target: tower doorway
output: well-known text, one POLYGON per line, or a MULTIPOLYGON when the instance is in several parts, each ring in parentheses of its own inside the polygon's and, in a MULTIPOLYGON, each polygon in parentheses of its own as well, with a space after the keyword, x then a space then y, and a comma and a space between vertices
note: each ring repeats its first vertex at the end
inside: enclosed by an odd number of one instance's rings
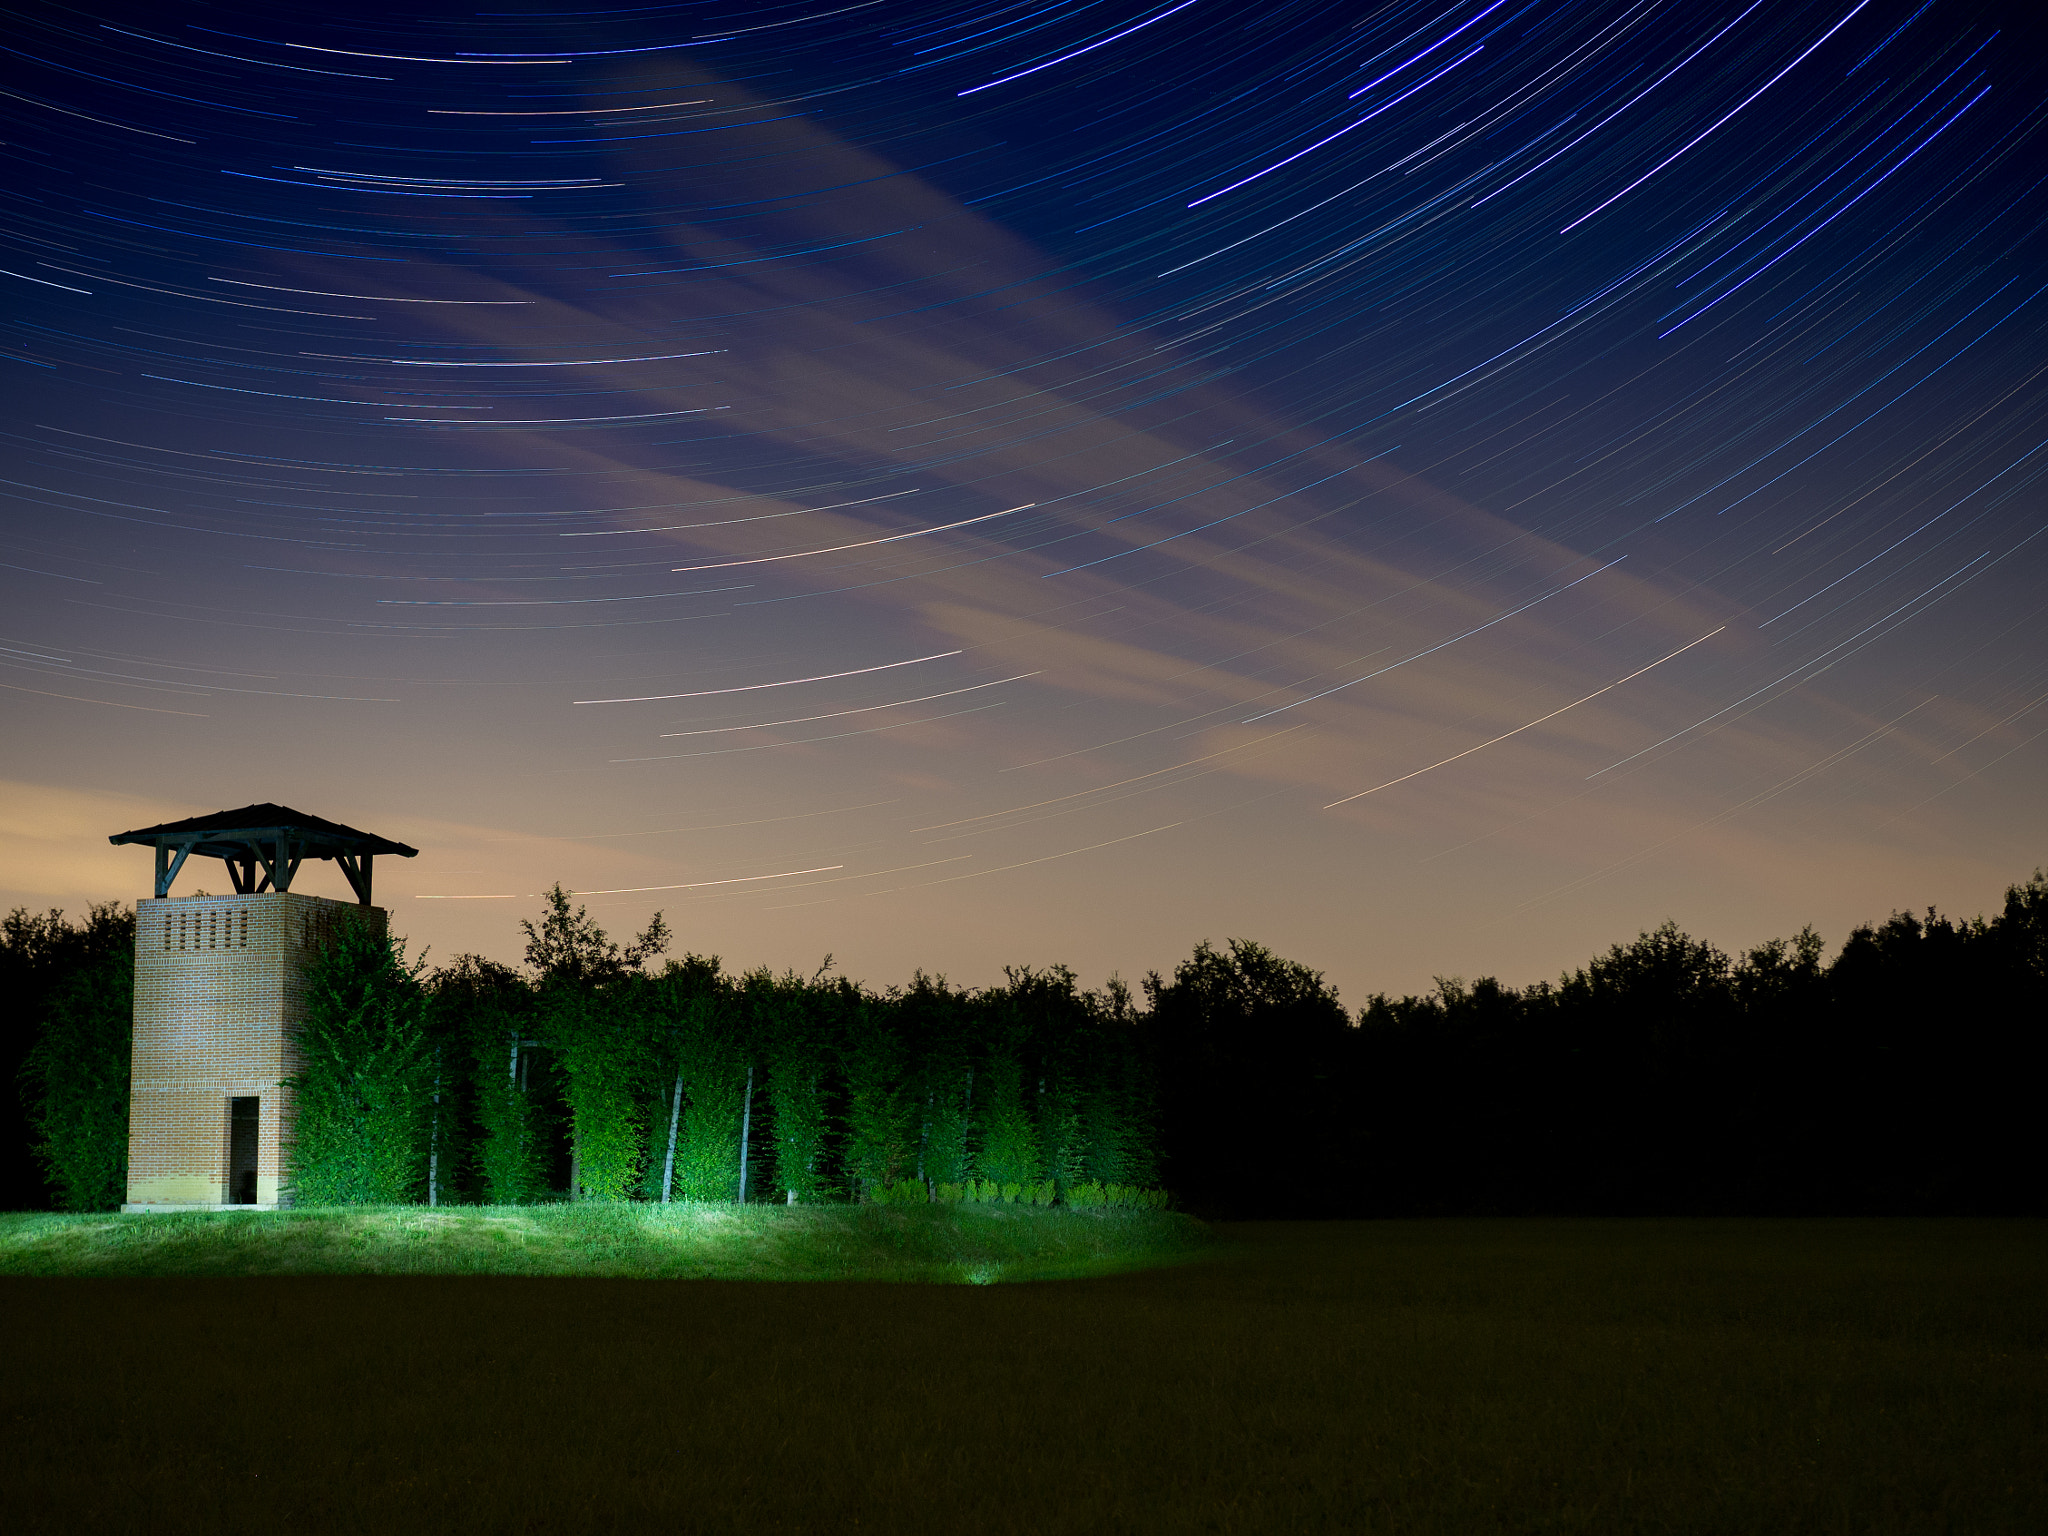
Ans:
POLYGON ((260 1115, 260 1098, 256 1096, 230 1098, 227 1170, 227 1205, 255 1205, 257 1201, 257 1182, 260 1115))

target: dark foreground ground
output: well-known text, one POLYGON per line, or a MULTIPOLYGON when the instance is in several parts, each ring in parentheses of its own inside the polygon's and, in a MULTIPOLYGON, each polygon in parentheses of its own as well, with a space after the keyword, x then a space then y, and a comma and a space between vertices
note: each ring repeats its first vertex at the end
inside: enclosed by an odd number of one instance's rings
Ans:
POLYGON ((1093 1531, 2043 1532, 2048 1519, 2048 1224, 2020 1222, 1725 1222, 1265 1223, 1224 1229, 1233 1246, 1211 1262, 1107 1279, 997 1286, 474 1278, 0 1280, 9 1338, 0 1360, 4 1520, 9 1531, 864 1531, 978 1533, 1093 1531))

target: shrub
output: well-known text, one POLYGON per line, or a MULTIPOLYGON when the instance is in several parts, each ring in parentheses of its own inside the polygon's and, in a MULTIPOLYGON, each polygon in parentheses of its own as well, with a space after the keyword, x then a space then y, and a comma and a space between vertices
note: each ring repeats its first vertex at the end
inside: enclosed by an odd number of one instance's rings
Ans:
POLYGON ((753 1033, 764 1049, 766 1098, 772 1121, 773 1182, 791 1203, 813 1203, 830 1198, 833 1191, 826 1169, 832 1128, 828 1102, 828 1071, 833 1059, 832 1018, 826 1003, 844 996, 844 989, 813 988, 792 975, 777 980, 764 970, 751 973, 744 980, 743 1001, 753 1033))
POLYGON ((977 1164, 984 1173, 1008 1189, 1012 1184, 1023 1185, 1037 1178, 1039 1171, 1037 1134, 1024 1103, 1020 1067, 1015 1060, 997 1059, 987 1069, 988 1099, 981 1125, 982 1136, 977 1164))
POLYGON ((474 955, 463 955, 434 975, 431 986, 438 1033, 466 1039, 473 1062, 471 1103, 478 1133, 473 1146, 472 1164, 484 1202, 494 1204, 525 1204, 545 1193, 544 1138, 547 1125, 528 1087, 532 1072, 528 987, 507 967, 474 955))
POLYGON ((1002 1185, 1000 1199, 1006 1203, 1017 1203, 1023 1194, 1024 1188, 1022 1184, 1013 1181, 1002 1185))
POLYGON ((912 1081, 912 1065, 904 1044, 885 1013, 871 1006, 850 1016, 840 1052, 846 1092, 844 1165, 848 1182, 876 1202, 883 1187, 893 1187, 916 1169, 921 1096, 912 1081))
POLYGON ((133 999, 133 950, 110 949, 58 985, 46 1004, 41 1033, 23 1065, 22 1077, 36 1157, 54 1188, 59 1209, 79 1212, 116 1209, 125 1197, 133 999))
POLYGON ((676 1159, 676 1186, 681 1198, 700 1201, 733 1201, 739 1193, 739 1162, 749 1100, 750 1066, 735 1044, 701 1024, 683 1035, 682 1052, 685 1107, 676 1159))
POLYGON ((872 1186, 868 1203, 883 1205, 903 1205, 927 1203, 931 1196, 924 1182, 914 1177, 890 1183, 880 1183, 872 1186))
POLYGON ((403 946, 372 920, 357 917, 340 923, 309 971, 306 1016, 295 1037, 303 1068, 282 1081, 295 1097, 294 1129, 286 1184, 295 1202, 311 1204, 403 1203, 414 1198, 424 1178, 435 1066, 425 1027, 427 1002, 419 978, 424 962, 406 965, 403 946))
POLYGON ((542 1009, 547 1037, 554 1043, 565 1072, 565 1095, 574 1119, 579 1185, 588 1198, 607 1200, 625 1199, 638 1180, 645 1156, 647 1128, 639 1078, 645 1053, 642 1011, 620 992, 624 983, 616 980, 602 991, 555 978, 544 985, 542 1009))

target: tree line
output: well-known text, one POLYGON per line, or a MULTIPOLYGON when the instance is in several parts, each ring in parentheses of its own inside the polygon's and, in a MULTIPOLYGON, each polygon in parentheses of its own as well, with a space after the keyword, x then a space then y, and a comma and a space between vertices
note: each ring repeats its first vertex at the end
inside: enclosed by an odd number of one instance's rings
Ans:
MULTIPOLYGON (((2036 1213, 2048 1206, 2034 1106, 2048 1061, 2048 876, 2036 873, 1987 921, 1905 913, 1855 929, 1831 960, 1811 928, 1732 956, 1666 923, 1558 978, 1526 987, 1442 978, 1426 996, 1374 996, 1353 1016, 1320 974, 1247 940, 1200 946, 1170 974, 1087 992, 1065 968, 1010 970, 1001 986, 965 990, 924 974, 880 993, 830 972, 728 974, 714 957, 670 958, 664 921, 618 945, 558 886, 527 938, 523 971, 470 955, 432 972, 370 924, 342 924, 311 975, 290 1182, 300 1202, 591 1199, 1154 1202, 1163 1184, 1185 1208, 1227 1215, 2036 1213)), ((60 1208, 105 1209, 122 1198, 134 915, 108 904, 77 925, 16 910, 0 927, 0 997, 13 1001, 26 1147, 60 1208)))
MULTIPOLYGON (((982 1201, 1095 1206, 1163 1204, 1154 1145, 1156 1105, 1129 992, 1118 984, 1085 992, 1068 970, 1011 969, 1003 986, 969 992, 919 973, 908 987, 876 994, 830 972, 727 974, 716 958, 692 955, 655 967, 671 939, 662 917, 622 947, 558 886, 538 923, 525 922, 525 972, 469 954, 431 973, 373 920, 340 921, 308 971, 285 1188, 296 1203, 523 1203, 551 1199, 742 1201, 982 1201)), ((59 1206, 100 1210, 120 1202, 125 1178, 128 1000, 54 986, 23 1075, 36 1150, 59 1206), (82 1078, 74 1063, 117 1056, 122 1071, 82 1078)), ((110 969, 132 975, 133 914, 94 912, 131 942, 104 946, 110 969)))

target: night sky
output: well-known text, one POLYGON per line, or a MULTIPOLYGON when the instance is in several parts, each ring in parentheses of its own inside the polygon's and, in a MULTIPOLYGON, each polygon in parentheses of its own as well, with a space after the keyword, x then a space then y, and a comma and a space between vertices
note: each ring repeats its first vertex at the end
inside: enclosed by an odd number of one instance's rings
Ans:
MULTIPOLYGON (((488 11, 182 4, 11 7, 1 36, 5 222, 0 590, 0 907, 147 895, 149 858, 108 833, 269 799, 419 846, 377 870, 378 896, 417 947, 518 959, 517 921, 559 880, 621 936, 664 908, 684 949, 890 984, 920 968, 983 985, 1007 963, 1070 963, 1088 984, 1172 965, 1200 939, 1247 935, 1327 973, 1351 1003, 1455 973, 1536 980, 1665 918, 1732 949, 1814 922, 1830 941, 1898 906, 1979 912, 2048 857, 2048 261, 2048 74, 2022 8, 1948 0, 1357 4, 1115 0, 488 11)), ((345 897, 331 865, 298 888, 345 897)))

